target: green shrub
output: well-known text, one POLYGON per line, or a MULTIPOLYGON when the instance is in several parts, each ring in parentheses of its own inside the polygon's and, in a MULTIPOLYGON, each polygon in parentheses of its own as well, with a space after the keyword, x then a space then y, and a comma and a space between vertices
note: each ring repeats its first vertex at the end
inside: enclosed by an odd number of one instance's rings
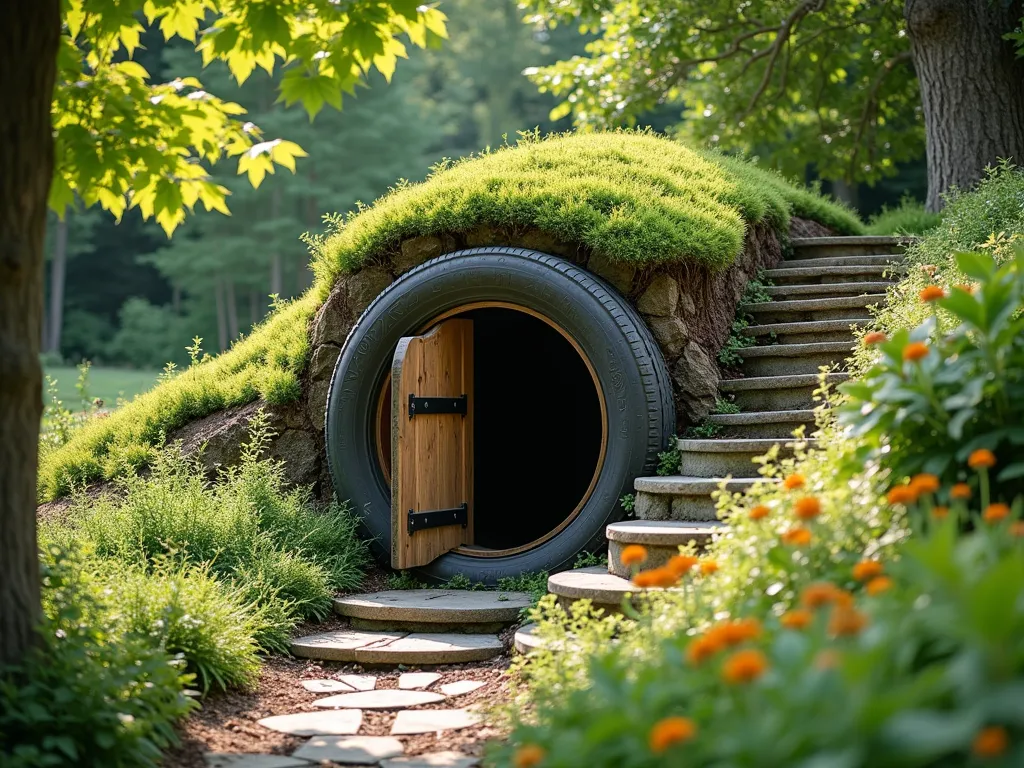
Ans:
POLYGON ((118 481, 118 492, 97 498, 76 496, 67 523, 43 523, 40 537, 60 543, 86 541, 98 557, 111 559, 131 567, 148 568, 168 560, 208 568, 211 575, 231 583, 242 596, 242 602, 256 605, 261 619, 254 629, 260 648, 287 651, 290 631, 297 621, 327 616, 335 591, 358 587, 369 554, 356 532, 357 520, 342 506, 334 503, 322 510, 315 508, 307 489, 285 489, 281 463, 260 457, 271 435, 262 416, 256 416, 238 467, 222 470, 212 484, 207 480, 199 457, 184 458, 175 446, 158 452, 148 476, 130 475, 118 481))
POLYGON ((149 638, 125 631, 116 611, 120 608, 80 557, 53 548, 41 556, 44 615, 39 645, 18 669, 0 670, 0 762, 7 768, 38 768, 75 765, 84 768, 133 768, 158 765, 161 749, 176 742, 173 724, 196 705, 184 692, 193 677, 182 670, 185 663, 153 644, 149 638))
POLYGON ((920 472, 938 475, 949 483, 962 479, 963 467, 970 454, 979 449, 992 450, 1001 461, 994 475, 993 498, 1005 501, 1024 491, 1024 462, 1018 458, 1024 441, 1024 265, 1024 247, 1020 247, 1014 259, 998 266, 992 257, 978 253, 960 253, 956 258, 957 269, 975 283, 973 287, 955 287, 945 292, 932 285, 932 292, 946 297, 922 303, 932 308, 932 315, 916 328, 899 330, 890 339, 872 347, 879 351, 877 362, 858 379, 839 386, 848 399, 841 409, 840 418, 864 444, 858 458, 874 452, 898 481, 920 472))
POLYGON ((941 224, 942 218, 940 214, 926 211, 923 204, 908 197, 903 197, 898 206, 892 208, 884 207, 880 213, 873 215, 870 219, 865 232, 871 235, 922 235, 937 227, 941 224))

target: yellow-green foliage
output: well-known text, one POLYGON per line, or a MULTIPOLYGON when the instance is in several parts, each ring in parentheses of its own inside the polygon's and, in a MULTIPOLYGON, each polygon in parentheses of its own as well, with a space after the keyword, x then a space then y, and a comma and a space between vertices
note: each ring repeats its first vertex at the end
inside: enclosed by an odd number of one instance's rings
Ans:
POLYGON ((308 355, 308 323, 339 274, 384 257, 404 239, 414 236, 464 232, 484 224, 514 232, 534 227, 616 259, 639 264, 687 261, 711 268, 725 267, 739 254, 748 224, 765 222, 784 233, 791 214, 813 219, 844 233, 859 233, 864 228, 853 213, 813 192, 793 186, 774 173, 714 152, 693 150, 651 132, 568 134, 542 139, 530 136, 518 144, 440 167, 421 185, 400 184, 374 204, 347 217, 335 217, 335 232, 326 238, 311 238, 317 283, 304 297, 278 310, 246 339, 222 355, 184 371, 103 419, 93 419, 61 447, 46 450, 41 458, 39 494, 43 501, 66 495, 74 484, 115 477, 152 461, 152 451, 170 431, 217 410, 261 398, 275 404, 294 400, 300 393, 299 377, 308 355))
POLYGON ((127 470, 146 465, 152 460, 154 447, 161 445, 166 434, 194 420, 226 407, 248 403, 260 398, 272 403, 284 403, 297 398, 300 386, 298 376, 305 364, 309 345, 307 331, 308 322, 321 300, 315 288, 304 297, 279 309, 246 339, 238 343, 227 352, 186 369, 103 418, 93 418, 76 431, 65 445, 46 451, 41 457, 39 476, 39 497, 44 501, 66 495, 74 485, 121 475, 127 470))
POLYGON ((716 269, 726 266, 740 253, 747 224, 766 221, 782 232, 791 214, 812 218, 845 233, 860 233, 863 226, 854 214, 812 192, 796 188, 776 174, 714 152, 696 150, 649 132, 617 132, 556 135, 542 140, 531 136, 515 145, 439 167, 424 183, 398 186, 371 207, 337 223, 337 231, 315 246, 315 268, 320 280, 331 282, 339 271, 348 271, 391 251, 405 238, 463 232, 484 225, 516 232, 535 227, 570 243, 580 243, 612 259, 640 264, 689 261, 716 269))

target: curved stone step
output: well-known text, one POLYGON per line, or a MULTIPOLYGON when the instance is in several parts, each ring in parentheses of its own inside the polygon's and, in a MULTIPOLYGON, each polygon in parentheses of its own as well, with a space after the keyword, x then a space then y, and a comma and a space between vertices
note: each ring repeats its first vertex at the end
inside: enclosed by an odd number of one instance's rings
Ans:
POLYGON ((867 294, 867 295, 799 300, 775 301, 740 305, 736 312, 751 315, 758 324, 841 319, 847 319, 854 321, 861 319, 870 319, 872 316, 869 307, 886 303, 886 294, 867 294))
POLYGON ((514 633, 513 646, 519 654, 526 655, 545 648, 547 644, 539 638, 535 633, 537 626, 534 622, 523 626, 514 633))
POLYGON ((715 532, 724 526, 718 522, 663 522, 648 520, 631 520, 609 525, 605 531, 609 544, 609 573, 625 578, 630 578, 634 570, 621 562, 621 552, 626 546, 639 545, 646 549, 647 555, 641 567, 645 569, 660 567, 679 552, 679 547, 692 542, 700 549, 709 544, 715 532))
POLYGON ((452 664, 486 660, 500 655, 505 648, 497 635, 471 634, 383 632, 348 630, 337 630, 294 639, 291 646, 291 653, 297 657, 326 661, 349 662, 365 664, 400 665, 452 664))
MULTIPOLYGON (((753 337, 758 344, 769 344, 780 343, 784 344, 823 343, 837 341, 846 341, 853 338, 853 327, 866 325, 862 320, 824 320, 787 323, 774 323, 747 326, 742 332, 746 336, 753 337)), ((742 349, 741 355, 747 351, 742 349)))
POLYGON ((893 236, 831 236, 827 237, 794 238, 790 240, 794 259, 801 259, 837 255, 835 256, 857 254, 866 255, 902 253, 908 245, 914 242, 916 238, 893 236))
POLYGON ((348 595, 334 600, 334 612, 351 619, 354 627, 383 630, 442 632, 497 632, 504 626, 517 622, 521 609, 531 606, 531 596, 525 593, 475 590, 420 589, 416 590, 392 590, 373 593, 348 595))
POLYGON ((806 426, 805 435, 810 435, 816 426, 815 410, 799 409, 797 410, 760 411, 732 414, 713 414, 707 417, 708 422, 719 426, 722 430, 722 437, 762 438, 787 439, 792 438, 792 432, 800 426, 806 426))
POLYGON ((796 285, 821 284, 840 285, 844 283, 859 283, 867 281, 884 282, 888 285, 895 281, 903 271, 903 267, 896 265, 863 265, 820 267, 790 266, 804 262, 782 262, 779 267, 765 271, 764 276, 778 287, 785 285, 796 285))
POLYGON ((763 290, 776 301, 821 297, 856 296, 870 294, 883 294, 890 286, 891 282, 875 281, 852 281, 839 283, 804 283, 764 286, 763 290))
POLYGON ((845 363, 855 345, 855 341, 852 336, 846 341, 838 341, 797 344, 780 344, 751 347, 738 351, 743 360, 742 368, 745 375, 752 376, 770 376, 815 373, 823 366, 830 368, 835 364, 845 368, 845 363))
MULTIPOLYGON (((680 473, 697 478, 718 478, 728 475, 740 477, 748 477, 756 472, 757 467, 752 460, 765 454, 774 446, 779 445, 779 457, 789 456, 793 454, 792 440, 726 438, 722 439, 678 439, 677 445, 681 455, 680 473)), ((816 441, 806 440, 807 445, 813 446, 816 441)))
POLYGON ((559 604, 568 609, 576 601, 582 599, 590 599, 595 607, 602 609, 609 613, 619 613, 624 599, 641 591, 634 587, 629 580, 610 574, 605 567, 598 566, 566 571, 552 575, 548 580, 548 592, 557 596, 559 604))
POLYGON ((881 255, 852 255, 805 258, 794 260, 787 260, 780 263, 792 268, 800 267, 820 270, 836 267, 863 266, 873 266, 895 268, 900 268, 906 261, 904 256, 900 254, 883 254, 881 255))
MULTIPOLYGON (((797 410, 812 408, 816 405, 813 394, 819 387, 819 374, 801 374, 799 375, 774 376, 724 380, 719 383, 719 391, 729 395, 742 411, 797 410)), ((840 383, 849 379, 849 374, 844 372, 826 374, 826 381, 831 388, 840 383)))
MULTIPOLYGON (((654 521, 717 521, 716 506, 710 495, 718 488, 726 472, 720 475, 706 476, 681 475, 646 477, 637 478, 633 483, 636 492, 634 514, 639 520, 654 521)), ((726 489, 734 493, 743 492, 759 478, 745 476, 756 473, 748 471, 728 480, 726 489)), ((752 464, 747 470, 754 469, 752 464)))

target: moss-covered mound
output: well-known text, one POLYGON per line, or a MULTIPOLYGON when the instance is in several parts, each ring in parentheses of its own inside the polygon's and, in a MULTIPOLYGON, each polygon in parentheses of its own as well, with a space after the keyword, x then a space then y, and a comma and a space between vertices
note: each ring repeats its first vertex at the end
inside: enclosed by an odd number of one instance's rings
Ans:
POLYGON ((41 458, 39 491, 42 501, 65 495, 74 484, 108 478, 148 463, 154 448, 173 430, 223 408, 262 399, 279 405, 301 397, 300 376, 309 354, 308 323, 340 274, 374 262, 387 264, 405 239, 425 235, 457 235, 483 226, 508 231, 539 230, 607 257, 637 265, 687 261, 714 270, 727 267, 741 251, 748 226, 764 222, 784 235, 791 215, 814 220, 844 234, 862 233, 862 223, 847 209, 741 160, 690 148, 648 132, 616 132, 563 135, 534 140, 440 167, 422 184, 401 184, 371 206, 336 220, 333 233, 312 242, 317 283, 304 297, 281 308, 249 336, 222 355, 184 371, 111 414, 86 425, 64 446, 45 451, 41 458))

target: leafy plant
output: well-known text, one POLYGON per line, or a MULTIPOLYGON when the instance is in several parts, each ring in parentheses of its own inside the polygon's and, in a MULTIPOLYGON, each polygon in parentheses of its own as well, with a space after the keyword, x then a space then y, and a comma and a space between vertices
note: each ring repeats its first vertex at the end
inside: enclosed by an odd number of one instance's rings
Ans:
MULTIPOLYGON (((755 339, 743 332, 751 323, 751 316, 740 310, 730 328, 730 332, 726 341, 719 351, 717 356, 720 364, 728 368, 736 368, 743 364, 742 350, 755 345, 755 339)), ((746 284, 743 295, 740 301, 741 306, 746 304, 763 303, 772 301, 772 297, 766 289, 772 283, 766 277, 763 270, 746 284)))
POLYGON ((923 235, 941 224, 942 218, 940 214, 926 211, 924 204, 919 202, 908 196, 904 196, 900 201, 899 205, 891 208, 887 206, 870 218, 867 228, 868 235, 923 235))
POLYGON ((631 514, 634 512, 636 499, 635 494, 630 493, 628 494, 624 494, 620 499, 620 503, 626 513, 631 514))
POLYGON ((403 570, 401 571, 391 572, 387 574, 387 586, 389 590, 412 590, 428 588, 429 585, 422 582, 416 578, 412 571, 403 570))
POLYGON ((715 408, 713 412, 717 414, 735 414, 741 412, 739 406, 734 403, 724 399, 720 396, 716 398, 715 408))
POLYGON ((677 438, 673 437, 670 449, 658 453, 658 466, 655 473, 659 476, 668 476, 678 474, 681 463, 681 452, 678 447, 677 438))
POLYGON ((873 450, 898 479, 923 471, 954 481, 971 452, 987 448, 1001 458, 993 490, 997 498, 1009 498, 1021 492, 1024 461, 1014 460, 1024 442, 1024 318, 1024 248, 1018 248, 1013 259, 999 266, 991 256, 981 253, 961 253, 956 256, 957 268, 976 283, 968 286, 955 286, 947 291, 934 285, 921 294, 923 302, 931 307, 931 317, 913 330, 901 330, 876 345, 880 358, 860 379, 839 386, 849 400, 840 410, 840 422, 850 427, 853 435, 866 441, 864 451, 873 450), (957 325, 947 330, 944 318, 947 313, 957 325))
POLYGON ((711 422, 705 421, 700 424, 686 428, 685 437, 693 439, 703 439, 714 438, 721 434, 722 430, 721 426, 711 422))
POLYGON ((0 669, 0 760, 6 768, 44 768, 74 765, 89 768, 133 768, 155 766, 160 762, 162 749, 178 741, 172 725, 196 706, 185 690, 194 677, 183 670, 184 663, 146 636, 124 631, 117 604, 80 555, 53 547, 41 555, 44 615, 39 644, 18 669, 0 669))
POLYGON ((578 554, 573 566, 574 569, 603 566, 607 566, 608 562, 607 553, 589 552, 583 552, 578 554))
POLYGON ((547 593, 548 571, 526 572, 513 577, 506 577, 498 580, 498 590, 512 592, 525 592, 531 596, 531 607, 523 609, 521 616, 525 618, 529 613, 533 605, 537 604, 547 593))

